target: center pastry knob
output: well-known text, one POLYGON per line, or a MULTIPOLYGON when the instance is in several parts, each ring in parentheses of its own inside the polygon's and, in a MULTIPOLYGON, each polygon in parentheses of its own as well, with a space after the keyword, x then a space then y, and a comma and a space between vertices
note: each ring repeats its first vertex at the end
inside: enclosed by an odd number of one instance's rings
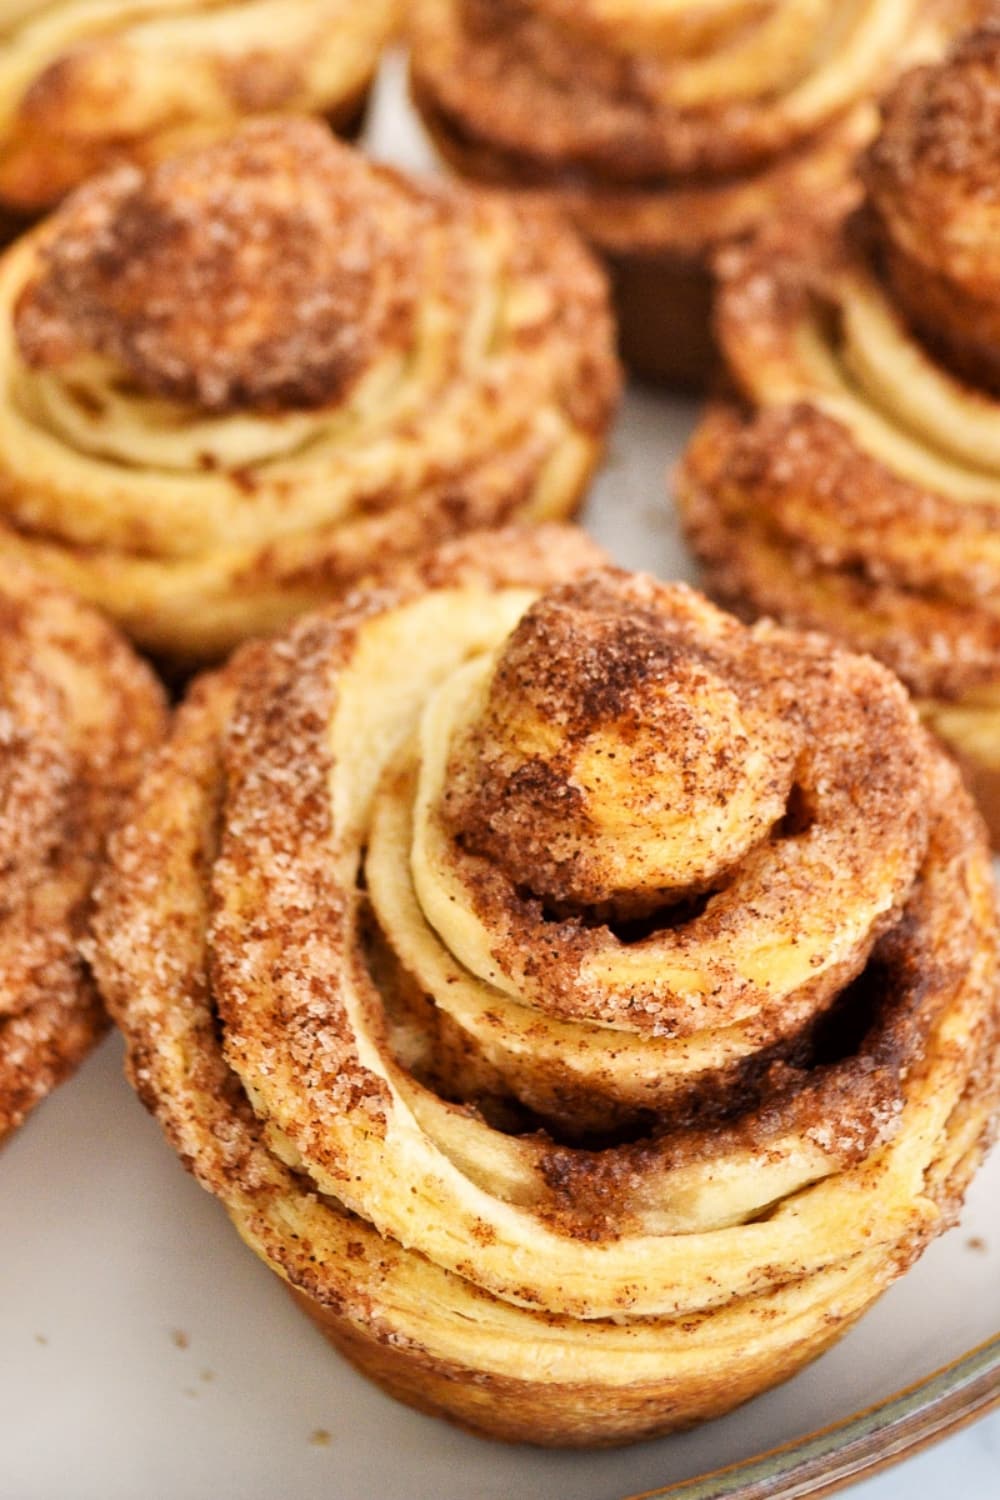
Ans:
POLYGON ((21 355, 33 366, 63 368, 85 356, 109 359, 136 389, 217 412, 317 407, 340 397, 368 366, 381 336, 406 324, 408 278, 403 269, 410 213, 406 196, 314 122, 278 121, 251 125, 231 140, 146 172, 127 166, 77 193, 55 219, 43 251, 41 274, 23 291, 15 314, 21 355))
POLYGON ((444 817, 463 849, 495 861, 521 888, 564 912, 588 910, 627 920, 711 887, 786 815, 801 741, 792 720, 777 717, 775 689, 744 661, 740 633, 727 618, 685 588, 669 590, 669 610, 647 581, 608 572, 548 593, 528 611, 502 649, 483 688, 474 716, 456 736, 444 817))

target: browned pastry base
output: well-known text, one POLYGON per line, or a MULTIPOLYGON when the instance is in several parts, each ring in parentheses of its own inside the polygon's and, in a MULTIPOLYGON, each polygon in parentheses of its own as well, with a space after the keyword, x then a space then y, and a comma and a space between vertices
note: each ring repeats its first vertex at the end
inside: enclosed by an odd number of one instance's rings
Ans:
POLYGON ((607 258, 619 328, 619 346, 623 361, 637 376, 689 394, 704 393, 718 364, 718 352, 711 330, 712 279, 708 268, 701 260, 675 257, 616 256, 607 258))
MULTIPOLYGON (((701 1392, 693 1392, 689 1382, 683 1392, 683 1419, 658 1382, 617 1389, 613 1401, 601 1398, 601 1410, 595 1409, 593 1388, 554 1382, 545 1386, 504 1376, 482 1375, 470 1380, 469 1372, 429 1356, 421 1361, 411 1347, 399 1350, 286 1282, 291 1297, 340 1355, 392 1397, 427 1415, 442 1418, 482 1439, 555 1448, 609 1448, 684 1430, 724 1414, 760 1393, 761 1371, 744 1369, 735 1383, 730 1370, 719 1369, 717 1379, 704 1382, 701 1392)), ((768 1384, 783 1383, 840 1339, 861 1314, 845 1321, 835 1319, 776 1376, 771 1370, 768 1384)))

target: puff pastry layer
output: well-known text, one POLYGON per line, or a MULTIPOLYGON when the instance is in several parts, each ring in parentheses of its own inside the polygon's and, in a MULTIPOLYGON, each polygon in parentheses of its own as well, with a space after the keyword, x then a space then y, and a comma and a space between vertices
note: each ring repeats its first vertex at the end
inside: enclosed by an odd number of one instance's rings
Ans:
POLYGON ((990 1135, 997 1098, 997 930, 985 839, 955 771, 920 727, 901 687, 876 663, 767 625, 748 630, 690 591, 597 567, 594 547, 572 532, 491 535, 452 545, 405 579, 299 622, 284 639, 251 647, 195 687, 116 840, 96 928, 100 983, 127 1038, 130 1076, 185 1161, 344 1353, 398 1397, 497 1437, 568 1446, 621 1442, 718 1414, 796 1369, 839 1334, 949 1221, 990 1135))
POLYGON ((27 558, 107 610, 143 645, 180 661, 211 657, 343 589, 375 566, 461 531, 515 517, 562 517, 574 508, 598 459, 617 396, 618 376, 603 277, 568 229, 546 210, 411 180, 367 162, 314 121, 272 121, 249 124, 231 140, 180 156, 149 172, 126 166, 83 187, 42 227, 9 250, 0 265, 0 555, 27 558))
POLYGON ((720 244, 750 232, 799 203, 840 201, 848 190, 853 158, 876 128, 875 97, 904 58, 935 54, 973 6, 928 4, 923 0, 774 0, 570 0, 416 0, 410 10, 415 100, 442 154, 461 171, 479 179, 554 193, 595 245, 610 257, 623 320, 625 354, 639 368, 689 382, 703 379, 710 357, 708 333, 709 257, 720 244))
POLYGON ((740 399, 718 403, 705 418, 680 471, 679 493, 691 538, 720 597, 737 607, 828 630, 889 663, 919 697, 928 718, 966 764, 995 837, 1000 837, 1000 411, 998 400, 1000 268, 995 249, 996 95, 1000 77, 1000 28, 973 33, 941 66, 915 70, 887 100, 883 132, 864 163, 867 203, 844 227, 806 223, 726 255, 717 328, 740 399))
POLYGON ((247 116, 264 113, 324 114, 337 129, 351 129, 359 118, 382 49, 399 22, 399 0, 0 0, 0 203, 29 215, 45 209, 86 178, 126 160, 147 166, 179 150, 227 133, 247 116))
POLYGON ((109 828, 137 776, 142 756, 165 731, 162 698, 150 674, 106 624, 70 597, 23 570, 5 567, 0 574, 0 1140, 7 1136, 42 1099, 75 1068, 105 1028, 105 1017, 80 949, 89 910, 92 885, 109 828))

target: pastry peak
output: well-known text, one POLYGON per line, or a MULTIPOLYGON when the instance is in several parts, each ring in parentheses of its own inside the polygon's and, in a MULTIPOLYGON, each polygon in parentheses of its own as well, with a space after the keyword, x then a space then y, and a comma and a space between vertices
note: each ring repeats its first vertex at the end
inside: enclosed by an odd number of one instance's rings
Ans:
POLYGON ((250 124, 222 143, 191 151, 149 170, 124 165, 80 189, 45 227, 40 272, 21 294, 14 323, 22 356, 34 367, 57 366, 96 354, 121 367, 124 378, 147 394, 188 402, 208 412, 313 408, 340 397, 367 367, 377 346, 408 320, 405 250, 412 233, 413 203, 398 182, 344 147, 317 121, 273 119, 250 124))
POLYGON ((780 680, 767 681, 770 652, 743 627, 688 588, 606 569, 547 592, 523 617, 499 653, 480 714, 463 737, 453 762, 447 818, 465 849, 490 857, 522 887, 559 907, 635 917, 712 885, 781 819, 790 796, 800 741, 795 725, 779 711, 780 680))

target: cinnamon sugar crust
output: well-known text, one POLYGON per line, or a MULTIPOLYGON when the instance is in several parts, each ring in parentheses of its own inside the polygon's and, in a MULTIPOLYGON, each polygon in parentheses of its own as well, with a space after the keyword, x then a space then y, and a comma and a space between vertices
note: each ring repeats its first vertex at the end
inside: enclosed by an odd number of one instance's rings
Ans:
POLYGON ((91 890, 107 834, 136 775, 145 752, 164 730, 162 698, 150 675, 98 618, 30 573, 6 570, 0 588, 0 1053, 0 1139, 7 1135, 59 1083, 71 1073, 105 1030, 106 1020, 81 950, 90 906, 91 890))
POLYGON ((735 390, 708 413, 680 469, 678 485, 686 526, 720 597, 746 614, 766 613, 800 626, 823 629, 887 662, 925 703, 930 720, 942 729, 950 705, 968 710, 968 732, 956 729, 955 753, 986 772, 993 763, 991 716, 1000 673, 1000 486, 996 426, 997 291, 992 246, 994 148, 989 124, 1000 55, 995 22, 961 41, 943 63, 914 70, 897 84, 885 103, 883 131, 862 162, 866 202, 842 224, 800 218, 720 257, 721 290, 716 321, 735 390))
MULTIPOLYGON (((562 5, 536 0, 498 6, 494 0, 421 0, 413 20, 416 76, 464 131, 518 157, 560 171, 582 170, 617 183, 740 173, 811 134, 876 84, 876 78, 864 71, 823 115, 800 115, 793 93, 836 28, 824 7, 813 36, 801 35, 798 53, 759 59, 759 84, 748 67, 730 99, 710 85, 683 87, 686 69, 695 74, 714 40, 663 36, 631 37, 620 16, 601 22, 596 4, 562 5)), ((737 16, 719 21, 718 48, 746 42, 755 25, 737 16)), ((913 28, 920 7, 914 6, 908 20, 913 28)))
POLYGON ((945 65, 914 70, 898 84, 884 104, 881 133, 862 163, 862 173, 877 227, 884 268, 896 303, 917 331, 959 375, 996 396, 1000 391, 1000 277, 993 248, 998 226, 997 189, 1000 173, 997 141, 1000 119, 996 82, 1000 72, 1000 18, 971 33, 956 46, 945 65))
MULTIPOLYGON (((811 913, 829 898, 829 865, 850 871, 855 892, 862 887, 875 842, 902 840, 887 857, 904 884, 925 831, 919 801, 921 743, 912 739, 912 710, 880 669, 765 630, 751 634, 682 591, 606 574, 550 595, 524 617, 499 661, 483 714, 467 738, 457 737, 443 793, 442 823, 455 848, 457 886, 490 932, 492 960, 546 1013, 684 1037, 751 1013, 762 1027, 759 1043, 774 1039, 766 1018, 778 1002, 739 965, 731 972, 716 960, 704 985, 690 986, 708 951, 739 942, 745 908, 770 936, 761 942, 809 943, 811 913), (785 860, 780 838, 766 861, 760 855, 795 800, 803 809, 793 858, 785 860), (627 923, 659 911, 661 919, 680 901, 677 930, 645 937, 627 923), (865 831, 846 832, 863 794, 865 831), (712 898, 686 911, 684 904, 708 891, 712 898), (847 758, 843 746, 864 745, 847 758)), ((815 954, 797 1000, 813 1015, 863 964, 877 927, 831 966, 815 954)), ((792 995, 779 1002, 786 1017, 795 1009, 792 995)))
POLYGON ((977 533, 987 541, 997 536, 996 511, 990 502, 962 507, 961 520, 950 498, 905 481, 861 449, 844 426, 806 403, 749 415, 738 404, 714 406, 685 458, 679 488, 687 533, 720 599, 745 616, 770 615, 798 628, 822 630, 880 658, 920 697, 955 702, 996 682, 1000 667, 1000 619, 989 606, 974 557, 977 533), (964 576, 940 577, 913 567, 903 575, 878 558, 878 538, 906 527, 926 538, 928 556, 938 555, 958 534, 970 559, 964 576), (831 540, 820 550, 809 535, 798 535, 784 517, 808 511, 820 517, 834 498, 865 524, 853 547, 831 540), (748 504, 747 520, 737 535, 729 518, 748 504))
POLYGON ((13 320, 21 353, 31 366, 53 368, 91 352, 115 361, 142 392, 192 403, 207 412, 309 408, 342 398, 372 358, 374 346, 408 342, 416 297, 410 243, 418 228, 418 209, 403 194, 382 189, 379 176, 334 140, 320 122, 270 122, 249 126, 233 139, 144 172, 127 167, 81 190, 53 223, 42 248, 39 274, 20 294, 13 320), (392 284, 390 298, 377 296, 375 269, 392 284))
MULTIPOLYGON (((810 1359, 912 1260, 955 1207, 993 1128, 998 1034, 996 918, 982 830, 949 762, 931 745, 888 673, 817 638, 737 625, 692 593, 595 567, 594 548, 570 532, 552 529, 467 539, 297 625, 282 639, 246 646, 222 672, 196 683, 114 839, 95 924, 94 957, 103 992, 126 1037, 130 1076, 185 1161, 348 1357, 398 1396, 494 1435, 563 1445, 621 1442, 720 1412, 810 1359), (669 685, 708 724, 710 701, 788 720, 796 778, 779 818, 754 821, 755 781, 744 826, 725 834, 716 882, 733 891, 744 869, 803 862, 828 816, 841 827, 822 835, 830 929, 801 902, 784 905, 780 935, 754 896, 707 940, 717 972, 744 961, 747 937, 761 930, 769 985, 805 968, 840 976, 830 991, 788 995, 775 1036, 739 1028, 746 992, 727 1010, 690 984, 689 1004, 706 1007, 701 1032, 608 1013, 554 1022, 528 986, 502 988, 475 967, 496 962, 505 912, 470 883, 462 838, 485 839, 479 858, 511 878, 546 879, 544 851, 529 829, 537 787, 494 781, 496 826, 482 796, 446 797, 486 745, 514 759, 545 734, 559 747, 642 736, 651 714, 665 759, 646 778, 667 785, 669 748, 690 783, 681 821, 697 834, 728 785, 726 768, 685 753, 693 733, 678 704, 666 708, 669 685), (627 1091, 673 1071, 674 1102, 627 1091), (550 1112, 521 1093, 522 1081, 548 1072, 550 1112), (839 763, 844 793, 832 819, 822 783, 839 763), (476 919, 489 930, 482 949, 469 937, 476 919)), ((580 823, 570 897, 623 889, 612 848, 580 823)), ((621 950, 699 925, 676 889, 621 950)), ((618 920, 598 903, 576 913, 580 931, 599 936, 618 920)), ((624 837, 624 868, 645 877, 624 837)))
POLYGON ((85 14, 66 0, 52 0, 40 25, 35 4, 19 15, 5 14, 3 41, 8 83, 0 87, 0 201, 13 212, 32 218, 96 174, 127 164, 147 169, 189 147, 224 138, 249 117, 269 112, 324 118, 345 135, 356 129, 382 52, 398 25, 400 0, 284 0, 280 33, 268 3, 222 0, 200 6, 169 0, 128 0, 98 14, 85 14))
POLYGON ((960 18, 917 3, 891 23, 870 4, 847 22, 829 5, 806 19, 779 5, 749 18, 739 4, 717 12, 703 28, 629 4, 607 13, 600 0, 571 6, 542 0, 499 6, 492 0, 421 0, 410 19, 414 97, 443 153, 461 172, 512 185, 543 187, 565 200, 594 241, 619 253, 695 253, 767 221, 801 194, 837 195, 851 176, 851 157, 875 126, 871 100, 908 47, 934 51, 960 18))

